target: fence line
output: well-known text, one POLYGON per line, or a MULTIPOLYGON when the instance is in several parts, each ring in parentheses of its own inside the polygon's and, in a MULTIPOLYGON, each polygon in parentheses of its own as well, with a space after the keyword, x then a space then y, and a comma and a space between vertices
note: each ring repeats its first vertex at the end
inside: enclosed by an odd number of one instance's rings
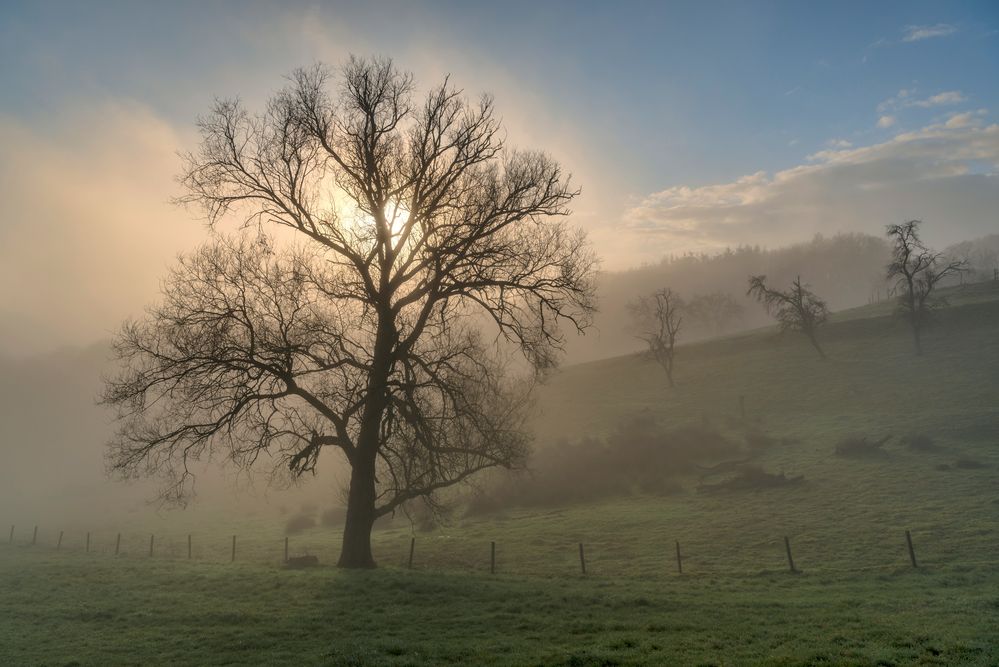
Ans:
MULTIPOLYGON (((910 530, 906 529, 899 539, 899 561, 846 567, 809 562, 802 568, 795 562, 790 539, 786 534, 782 539, 787 563, 787 571, 796 574, 804 572, 815 574, 851 573, 901 568, 904 562, 903 553, 908 555, 909 566, 913 569, 930 569, 934 567, 999 567, 999 560, 929 560, 930 565, 917 561, 916 546, 910 530), (906 551, 900 551, 903 543, 906 551)), ((499 568, 497 558, 497 541, 482 542, 482 568, 470 564, 466 561, 464 568, 450 562, 450 567, 438 568, 431 564, 424 564, 422 569, 436 571, 484 571, 487 566, 490 574, 506 574, 520 576, 551 576, 557 572, 542 574, 537 571, 527 571, 517 568, 499 568)), ((753 572, 750 567, 740 569, 721 567, 711 564, 684 571, 684 561, 692 562, 689 547, 681 552, 680 540, 675 540, 676 577, 754 576, 773 573, 770 569, 753 572)), ((596 571, 588 567, 588 549, 583 541, 577 543, 579 573, 583 576, 596 575, 621 576, 621 572, 602 571, 599 567, 599 551, 596 571)), ((175 542, 156 540, 155 534, 149 534, 148 559, 156 558, 155 546, 159 544, 167 554, 164 558, 177 560, 175 542)), ((28 548, 51 547, 51 542, 39 546, 39 526, 33 526, 30 543, 15 544, 16 525, 11 525, 7 546, 22 546, 28 548)), ((416 536, 409 539, 408 559, 403 561, 409 569, 420 569, 416 559, 416 536)), ((114 541, 114 556, 137 556, 139 552, 133 550, 127 554, 122 552, 122 533, 117 532, 114 541)), ((65 553, 75 549, 64 540, 65 531, 59 530, 54 550, 65 553)), ((649 556, 626 557, 616 552, 614 558, 644 565, 650 562, 649 556)), ((237 535, 231 535, 229 562, 237 562, 237 535)), ((192 533, 186 534, 187 560, 194 560, 192 533)), ((286 534, 283 540, 283 563, 289 563, 290 539, 286 534)), ((663 551, 661 574, 669 571, 670 550, 663 551)), ((84 544, 84 553, 90 553, 92 548, 91 534, 88 530, 84 544)), ((629 578, 648 579, 648 575, 636 575, 630 567, 624 574, 629 578)), ((273 543, 275 560, 280 553, 281 541, 276 539, 273 543)), ((250 540, 247 544, 271 544, 270 541, 250 540)), ((568 555, 572 543, 567 543, 561 559, 568 555)), ((563 568, 563 574, 571 575, 571 567, 563 568)), ((767 568, 776 566, 776 560, 766 563, 767 568)), ((553 564, 558 562, 558 553, 553 553, 553 564)), ((259 562, 262 559, 250 557, 250 561, 259 562)), ((105 547, 104 554, 111 549, 105 547)), ((210 562, 221 562, 218 558, 210 562)))

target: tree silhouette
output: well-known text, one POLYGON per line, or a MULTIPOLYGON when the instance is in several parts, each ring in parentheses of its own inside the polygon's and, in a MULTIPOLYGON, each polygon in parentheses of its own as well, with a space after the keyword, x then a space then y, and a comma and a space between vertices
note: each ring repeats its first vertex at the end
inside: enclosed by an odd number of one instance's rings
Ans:
POLYGON ((817 339, 817 329, 828 320, 828 310, 826 303, 802 284, 800 276, 796 277, 789 290, 784 291, 767 287, 765 274, 749 277, 749 288, 747 294, 757 299, 778 322, 781 331, 797 331, 805 335, 822 358, 826 356, 817 339))
POLYGON ((646 343, 649 355, 664 369, 670 386, 675 387, 673 376, 675 344, 683 321, 683 303, 679 296, 668 287, 656 291, 652 295, 640 297, 629 305, 634 326, 639 338, 646 343))
POLYGON ((894 282, 897 295, 898 312, 907 319, 912 332, 916 354, 923 355, 922 334, 935 308, 946 304, 945 300, 934 295, 935 288, 946 276, 959 274, 965 270, 966 262, 962 260, 944 260, 943 253, 932 251, 923 244, 919 236, 920 221, 913 220, 900 224, 886 226, 886 233, 892 244, 892 259, 887 268, 887 279, 894 282))
POLYGON ((517 348, 536 371, 553 366, 569 331, 584 330, 593 314, 595 257, 584 235, 566 225, 567 206, 577 193, 557 163, 541 152, 505 150, 490 96, 471 103, 447 79, 417 101, 412 77, 387 60, 350 59, 337 76, 321 66, 296 71, 260 114, 250 115, 237 100, 221 100, 201 122, 201 148, 185 157, 183 202, 202 208, 213 231, 230 217, 241 223, 235 235, 216 234, 206 246, 181 260, 165 281, 163 299, 142 320, 125 323, 114 345, 125 370, 107 382, 103 400, 118 408, 119 428, 109 450, 110 467, 124 475, 164 475, 164 499, 182 501, 192 489, 191 462, 212 456, 246 467, 268 459, 298 475, 314 471, 323 451, 341 452, 351 469, 340 567, 373 567, 370 536, 373 521, 418 497, 436 503, 438 492, 487 467, 522 465, 530 441, 523 425, 532 375, 519 380, 508 350, 517 348))

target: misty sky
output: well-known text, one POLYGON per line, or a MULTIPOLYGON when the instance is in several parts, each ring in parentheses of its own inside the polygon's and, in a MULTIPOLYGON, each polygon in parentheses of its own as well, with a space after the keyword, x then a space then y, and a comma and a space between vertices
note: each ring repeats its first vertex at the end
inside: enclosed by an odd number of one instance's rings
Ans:
POLYGON ((239 95, 255 109, 295 66, 321 61, 336 64, 350 54, 392 56, 426 87, 447 73, 470 94, 493 92, 513 145, 547 149, 565 164, 583 190, 574 219, 590 231, 608 270, 633 266, 672 253, 717 249, 746 243, 775 246, 838 231, 880 233, 886 223, 924 218, 926 238, 936 246, 999 231, 999 2, 768 3, 525 3, 307 3, 276 6, 248 3, 1 3, 0 22, 0 355, 21 356, 102 339, 156 296, 159 279, 175 255, 203 241, 207 233, 194 214, 168 204, 176 189, 177 151, 195 146, 194 118, 208 109, 214 97, 239 95))

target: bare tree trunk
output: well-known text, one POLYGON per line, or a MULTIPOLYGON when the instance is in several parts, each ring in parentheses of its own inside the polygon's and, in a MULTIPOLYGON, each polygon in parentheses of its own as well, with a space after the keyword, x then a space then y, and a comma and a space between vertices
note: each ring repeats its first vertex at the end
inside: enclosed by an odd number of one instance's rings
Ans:
POLYGON ((826 355, 817 340, 816 336, 812 333, 809 334, 809 339, 813 346, 816 350, 822 359, 827 359, 826 355))
POLYGON ((385 308, 379 318, 379 324, 374 348, 372 370, 368 377, 367 399, 362 418, 362 423, 355 452, 350 462, 352 469, 342 547, 338 567, 345 568, 374 568, 375 564, 371 550, 371 533, 375 517, 376 487, 376 463, 382 419, 386 407, 385 388, 391 368, 391 354, 395 333, 389 310, 385 308))
POLYGON ((916 299, 913 284, 914 280, 909 280, 908 304, 910 315, 910 323, 912 328, 915 350, 917 357, 923 354, 921 339, 920 303, 916 299))
POLYGON ((338 568, 375 568, 371 547, 371 533, 375 517, 375 477, 374 460, 368 462, 355 462, 352 469, 342 547, 338 568))

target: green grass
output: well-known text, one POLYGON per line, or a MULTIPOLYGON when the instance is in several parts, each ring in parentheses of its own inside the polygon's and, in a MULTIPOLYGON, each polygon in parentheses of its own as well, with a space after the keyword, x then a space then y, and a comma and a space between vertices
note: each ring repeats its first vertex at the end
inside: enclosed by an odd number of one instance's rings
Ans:
POLYGON ((0 627, 0 660, 5 664, 318 664, 329 665, 396 664, 599 665, 608 664, 995 664, 999 657, 999 597, 996 576, 983 570, 949 567, 924 571, 904 569, 856 576, 765 573, 747 576, 634 578, 599 575, 552 578, 386 569, 372 572, 342 572, 329 567, 308 571, 284 571, 275 566, 123 560, 7 549, 1 551, 3 623, 0 627))
MULTIPOLYGON (((677 389, 669 390, 660 369, 636 356, 565 368, 539 395, 538 444, 605 433, 630 414, 651 413, 667 426, 706 421, 736 438, 749 427, 794 440, 765 451, 759 464, 806 478, 801 486, 752 492, 700 495, 688 479, 682 492, 660 497, 636 495, 572 506, 514 509, 481 518, 461 518, 431 532, 416 532, 415 570, 405 570, 412 528, 401 519, 374 534, 379 571, 352 573, 326 566, 306 572, 281 569, 283 517, 264 515, 233 517, 186 514, 153 525, 140 515, 123 528, 122 556, 113 557, 114 532, 95 531, 92 554, 82 554, 83 529, 67 530, 62 551, 54 551, 52 530, 42 530, 38 546, 25 546, 31 534, 20 526, 14 546, 0 546, 0 664, 539 664, 718 664, 995 665, 999 658, 999 286, 986 284, 955 291, 917 359, 903 324, 888 318, 885 304, 841 313, 821 337, 830 358, 822 362, 801 340, 764 331, 685 347, 677 353, 677 389), (915 452, 891 440, 883 457, 852 459, 834 456, 836 441, 855 432, 873 437, 925 432, 939 444, 935 452, 915 452), (921 568, 909 567, 903 532, 911 530, 921 568), (800 575, 787 572, 783 536, 789 536, 800 575), (684 575, 675 574, 674 541, 682 543, 684 575), (489 575, 489 542, 497 542, 497 575, 489 575), (585 542, 588 574, 579 575, 578 542, 585 542), (953 466, 958 459, 974 459, 986 467, 970 470, 953 466), (148 558, 148 531, 157 530, 156 556, 148 558), (186 561, 186 533, 194 534, 194 562, 186 561), (239 534, 237 563, 229 563, 232 533, 239 534), (739 416, 739 396, 746 395, 747 425, 739 416)), ((319 528, 291 538, 291 552, 318 554, 325 564, 335 560, 340 537, 335 529, 319 528)))

